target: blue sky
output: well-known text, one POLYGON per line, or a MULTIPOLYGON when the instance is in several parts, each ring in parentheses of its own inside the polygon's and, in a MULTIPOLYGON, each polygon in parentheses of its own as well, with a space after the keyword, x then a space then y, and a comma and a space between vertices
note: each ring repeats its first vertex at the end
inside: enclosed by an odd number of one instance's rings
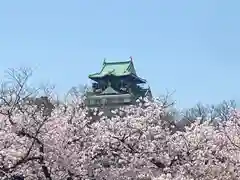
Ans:
POLYGON ((233 99, 240 100, 240 85, 239 81, 240 71, 240 27, 239 23, 240 15, 240 1, 235 0, 200 0, 196 1, 190 0, 173 1, 153 0, 123 0, 119 1, 107 0, 89 0, 85 1, 77 0, 66 1, 60 0, 44 0, 40 1, 24 0, 10 0, 0 2, 0 75, 8 68, 31 67, 35 71, 31 81, 37 85, 43 82, 56 84, 56 89, 61 95, 72 86, 88 83, 87 74, 100 70, 103 59, 111 60, 126 60, 132 55, 138 74, 148 80, 155 95, 164 94, 167 90, 171 91, 176 90, 173 98, 177 100, 177 107, 189 107, 200 101, 204 103, 216 103, 225 99, 233 99))

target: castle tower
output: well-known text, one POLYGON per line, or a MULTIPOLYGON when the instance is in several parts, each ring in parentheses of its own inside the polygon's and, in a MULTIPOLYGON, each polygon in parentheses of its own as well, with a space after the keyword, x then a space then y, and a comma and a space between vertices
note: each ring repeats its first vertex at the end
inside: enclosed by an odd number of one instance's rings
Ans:
POLYGON ((130 105, 136 103, 136 99, 147 96, 151 97, 152 96, 150 88, 144 88, 140 86, 146 84, 146 80, 143 79, 138 76, 134 67, 132 57, 130 57, 130 60, 126 61, 110 62, 106 62, 106 59, 104 59, 103 66, 100 72, 92 74, 88 76, 93 82, 92 84, 92 88, 91 92, 87 92, 86 103, 88 107, 108 107, 113 108, 125 105, 130 105))

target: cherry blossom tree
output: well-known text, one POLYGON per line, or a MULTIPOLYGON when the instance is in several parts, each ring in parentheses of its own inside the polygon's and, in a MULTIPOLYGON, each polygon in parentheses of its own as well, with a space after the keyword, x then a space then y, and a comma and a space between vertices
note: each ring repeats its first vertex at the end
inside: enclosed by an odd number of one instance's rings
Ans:
POLYGON ((70 100, 60 104, 53 104, 54 108, 51 108, 51 115, 44 113, 46 105, 41 106, 35 103, 26 103, 26 99, 33 98, 39 89, 29 88, 27 81, 31 73, 25 69, 19 72, 11 71, 10 75, 13 81, 3 84, 0 96, 1 100, 0 113, 0 178, 4 179, 49 180, 111 179, 115 180, 127 179, 150 180, 229 180, 240 179, 240 113, 233 108, 226 121, 221 121, 217 127, 209 119, 201 123, 201 118, 196 117, 196 121, 183 131, 176 131, 176 123, 168 120, 169 114, 169 107, 165 101, 141 101, 138 105, 124 107, 113 111, 113 118, 105 117, 103 113, 98 110, 93 111, 94 115, 100 116, 99 120, 94 120, 89 114, 89 109, 83 105, 83 98, 75 96, 70 100))

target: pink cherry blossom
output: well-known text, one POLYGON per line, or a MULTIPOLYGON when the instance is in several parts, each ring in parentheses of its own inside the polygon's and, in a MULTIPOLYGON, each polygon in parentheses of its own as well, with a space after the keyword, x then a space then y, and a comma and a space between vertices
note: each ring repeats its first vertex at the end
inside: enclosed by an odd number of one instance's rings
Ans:
POLYGON ((219 123, 219 126, 215 126, 207 121, 201 124, 197 121, 183 131, 173 132, 172 122, 168 121, 164 117, 167 113, 167 108, 156 102, 148 102, 134 106, 128 106, 115 111, 112 118, 104 117, 102 112, 95 112, 99 114, 99 119, 95 120, 88 115, 89 109, 83 106, 78 106, 82 103, 81 99, 75 99, 73 104, 57 105, 50 116, 44 116, 42 111, 36 111, 37 107, 28 105, 22 105, 20 109, 16 107, 12 109, 7 106, 0 107, 1 112, 0 119, 0 177, 3 179, 17 174, 22 175, 28 180, 43 179, 49 180, 82 179, 114 179, 165 180, 225 180, 240 179, 240 117, 239 112, 233 111, 231 116, 228 121, 219 123), (11 109, 11 115, 3 112, 8 112, 11 109))

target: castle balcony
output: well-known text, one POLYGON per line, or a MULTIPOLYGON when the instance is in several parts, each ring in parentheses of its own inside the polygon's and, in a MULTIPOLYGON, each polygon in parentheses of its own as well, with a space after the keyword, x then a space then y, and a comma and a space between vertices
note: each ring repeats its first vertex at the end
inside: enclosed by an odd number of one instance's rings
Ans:
POLYGON ((88 92, 90 93, 87 93, 86 101, 86 105, 89 107, 100 107, 109 106, 113 107, 117 106, 126 105, 134 104, 135 100, 135 96, 131 94, 119 94, 105 95, 93 93, 88 92))

